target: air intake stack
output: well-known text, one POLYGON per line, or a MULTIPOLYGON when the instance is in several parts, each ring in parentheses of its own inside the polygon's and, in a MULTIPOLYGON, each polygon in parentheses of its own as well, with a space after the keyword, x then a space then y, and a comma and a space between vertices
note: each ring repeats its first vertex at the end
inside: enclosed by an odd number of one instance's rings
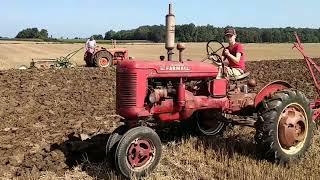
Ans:
POLYGON ((173 13, 172 6, 172 4, 169 4, 169 14, 166 15, 166 43, 165 48, 166 48, 168 52, 167 51, 168 57, 168 61, 172 61, 173 50, 175 46, 175 17, 173 13))

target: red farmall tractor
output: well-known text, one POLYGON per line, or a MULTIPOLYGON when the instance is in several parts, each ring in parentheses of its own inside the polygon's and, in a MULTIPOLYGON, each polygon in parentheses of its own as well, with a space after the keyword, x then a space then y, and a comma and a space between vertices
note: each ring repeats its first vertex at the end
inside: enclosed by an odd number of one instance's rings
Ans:
POLYGON ((112 40, 112 43, 114 47, 112 48, 107 49, 103 47, 99 47, 95 48, 94 52, 92 52, 89 50, 86 51, 84 57, 84 61, 86 62, 86 66, 89 67, 99 67, 104 68, 109 67, 115 65, 117 65, 119 61, 121 61, 125 59, 128 59, 128 50, 124 48, 116 48, 112 40))
MULTIPOLYGON (((292 88, 288 83, 280 80, 272 82, 264 87, 256 94, 252 90, 255 85, 254 80, 250 79, 249 72, 240 77, 225 77, 217 79, 219 68, 216 64, 194 61, 183 61, 182 54, 185 47, 181 44, 176 45, 179 52, 179 62, 172 61, 172 51, 174 47, 174 17, 170 5, 167 17, 167 34, 166 47, 168 51, 168 59, 154 62, 150 61, 137 60, 129 61, 125 60, 118 64, 116 82, 116 108, 117 112, 123 119, 124 125, 120 126, 111 134, 106 146, 107 155, 120 173, 127 177, 134 176, 141 176, 153 170, 160 161, 161 153, 161 140, 154 129, 160 124, 176 121, 184 122, 193 118, 196 122, 194 128, 198 129, 204 135, 213 136, 221 134, 228 123, 250 126, 256 129, 255 140, 257 144, 257 150, 266 158, 279 163, 287 163, 298 159, 304 155, 311 142, 315 121, 319 117, 320 109, 320 100, 310 102, 301 91, 292 88)), ((319 84, 314 74, 312 66, 319 71, 320 69, 313 61, 304 54, 303 49, 297 36, 298 43, 294 45, 303 55, 319 90, 319 84)), ((221 62, 221 56, 216 53, 223 45, 216 50, 210 48, 210 43, 206 44, 211 60, 221 62)))

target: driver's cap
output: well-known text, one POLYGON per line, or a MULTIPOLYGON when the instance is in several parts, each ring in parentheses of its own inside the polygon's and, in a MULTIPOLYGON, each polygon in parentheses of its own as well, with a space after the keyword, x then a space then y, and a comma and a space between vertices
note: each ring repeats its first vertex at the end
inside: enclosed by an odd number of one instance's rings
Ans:
POLYGON ((225 36, 230 35, 236 35, 236 30, 234 28, 230 27, 226 28, 225 29, 224 34, 225 36))

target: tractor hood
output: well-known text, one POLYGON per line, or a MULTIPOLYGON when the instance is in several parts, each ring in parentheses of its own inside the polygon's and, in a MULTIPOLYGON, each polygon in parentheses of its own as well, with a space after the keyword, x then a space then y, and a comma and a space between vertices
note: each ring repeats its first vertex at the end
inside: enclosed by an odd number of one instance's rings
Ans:
POLYGON ((186 61, 182 63, 177 61, 159 61, 131 60, 125 60, 118 64, 117 68, 119 72, 132 72, 140 69, 141 70, 145 70, 150 73, 154 75, 156 74, 163 75, 167 74, 166 75, 170 76, 170 74, 173 74, 185 77, 203 77, 201 76, 210 77, 215 77, 218 73, 218 67, 212 64, 201 62, 197 60, 193 61, 186 61))

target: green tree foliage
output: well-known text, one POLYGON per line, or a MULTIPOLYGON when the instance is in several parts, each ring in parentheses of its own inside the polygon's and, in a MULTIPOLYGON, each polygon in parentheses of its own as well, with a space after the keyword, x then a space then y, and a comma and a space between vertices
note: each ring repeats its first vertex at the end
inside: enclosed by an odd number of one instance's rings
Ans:
POLYGON ((155 25, 150 27, 150 32, 149 32, 147 37, 149 38, 147 39, 139 39, 142 40, 149 40, 155 42, 164 42, 165 40, 166 31, 165 26, 161 25, 159 26, 155 25))
POLYGON ((106 31, 104 39, 107 40, 109 40, 113 38, 113 36, 117 33, 115 31, 111 30, 107 32, 106 31))
MULTIPOLYGON (((153 30, 148 26, 142 26, 138 28, 134 31, 134 32, 133 36, 138 40, 145 40, 149 38, 149 34, 153 33, 151 31, 153 30)), ((160 29, 158 28, 156 27, 156 29, 160 29)))
POLYGON ((38 28, 29 28, 25 29, 21 31, 17 34, 16 38, 20 38, 24 39, 29 38, 33 38, 44 39, 48 39, 48 31, 45 29, 41 29, 39 32, 38 28))
POLYGON ((42 39, 47 39, 48 37, 48 31, 45 29, 41 29, 39 33, 39 38, 42 39))
MULTIPOLYGON (((292 32, 296 31, 302 39, 303 42, 317 43, 320 42, 320 29, 300 28, 294 28, 290 27, 282 28, 266 28, 244 27, 235 27, 237 31, 238 37, 238 41, 245 43, 277 43, 292 42, 295 40, 292 32)), ((181 42, 206 42, 212 40, 224 41, 224 28, 219 27, 215 27, 211 25, 201 26, 197 26, 191 23, 191 24, 176 25, 176 41, 181 42)), ((141 26, 136 29, 128 30, 123 30, 116 32, 112 30, 105 33, 104 39, 132 40, 147 40, 155 42, 165 42, 166 27, 162 25, 154 25, 152 26, 141 26)))
POLYGON ((98 35, 92 35, 92 37, 96 40, 103 40, 105 38, 100 34, 98 35))

